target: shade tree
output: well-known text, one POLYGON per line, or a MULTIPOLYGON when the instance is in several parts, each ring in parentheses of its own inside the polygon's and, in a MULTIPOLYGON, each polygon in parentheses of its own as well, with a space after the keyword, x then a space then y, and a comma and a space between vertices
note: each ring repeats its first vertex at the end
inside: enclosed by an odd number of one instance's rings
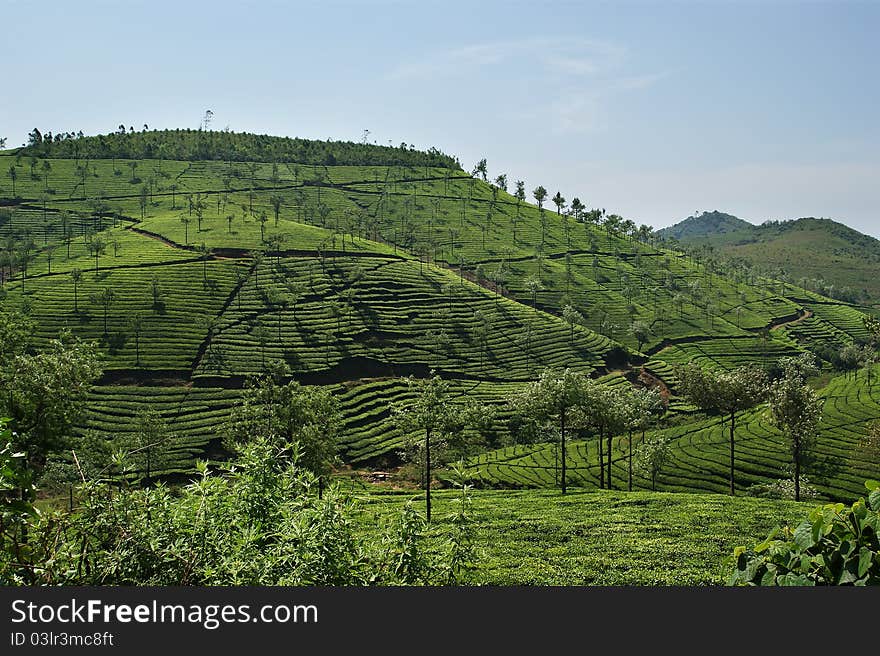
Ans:
POLYGON ((815 441, 817 427, 822 417, 822 401, 813 389, 806 382, 806 378, 817 373, 818 369, 810 353, 796 358, 782 358, 779 363, 784 375, 772 382, 769 388, 768 399, 771 423, 784 434, 791 455, 792 463, 792 471, 796 501, 800 501, 801 491, 801 471, 809 461, 815 441))
POLYGON ((585 374, 568 368, 561 370, 547 368, 541 374, 538 379, 528 384, 522 389, 509 397, 508 402, 513 412, 521 421, 531 424, 533 430, 540 430, 541 425, 550 425, 558 429, 561 459, 561 491, 564 495, 567 490, 567 435, 570 430, 584 425, 585 409, 592 397, 595 384, 585 374))
POLYGON ((678 389, 679 393, 692 404, 705 411, 721 414, 729 418, 729 495, 735 495, 735 438, 736 420, 739 413, 755 406, 766 398, 768 387, 767 375, 761 368, 754 365, 747 365, 728 371, 719 371, 704 369, 692 361, 686 365, 676 367, 675 374, 679 382, 678 389))
POLYGON ((413 396, 410 400, 397 403, 392 407, 392 413, 398 428, 404 435, 418 434, 419 450, 423 455, 426 498, 426 520, 431 522, 432 450, 453 436, 459 435, 470 426, 480 425, 481 419, 488 413, 484 407, 472 401, 459 401, 452 392, 451 383, 432 372, 428 379, 417 379, 411 376, 405 380, 413 396))

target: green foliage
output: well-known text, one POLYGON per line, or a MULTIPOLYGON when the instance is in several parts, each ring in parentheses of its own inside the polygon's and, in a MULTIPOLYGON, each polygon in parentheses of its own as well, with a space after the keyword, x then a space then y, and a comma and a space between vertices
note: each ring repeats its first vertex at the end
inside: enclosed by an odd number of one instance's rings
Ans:
MULTIPOLYGON (((458 583, 494 585, 719 585, 727 581, 730 552, 744 540, 760 541, 776 524, 793 521, 803 513, 803 506, 792 502, 708 494, 678 494, 612 491, 588 492, 573 490, 564 498, 555 490, 476 489, 472 492, 470 504, 474 544, 479 548, 474 568, 463 574, 458 583)), ((363 495, 362 532, 373 531, 383 517, 396 518, 402 506, 411 500, 411 492, 390 493, 384 490, 363 495)), ((452 518, 457 511, 461 490, 449 489, 434 493, 438 520, 425 537, 439 548, 453 531, 452 518)), ((422 512, 424 501, 413 501, 416 517, 422 512)))
POLYGON ((822 417, 822 401, 813 389, 803 381, 805 377, 817 372, 812 356, 806 354, 798 358, 784 359, 781 363, 784 373, 782 377, 771 384, 768 396, 771 423, 783 432, 786 437, 792 457, 792 469, 796 501, 800 500, 801 471, 808 461, 815 442, 815 431, 822 417))
POLYGON ((185 160, 216 160, 254 162, 293 162, 316 165, 371 165, 442 166, 456 169, 460 168, 455 159, 433 148, 427 152, 417 151, 403 144, 399 147, 382 146, 339 141, 322 141, 222 131, 184 130, 154 130, 139 132, 121 132, 87 137, 62 133, 33 143, 18 152, 23 155, 57 158, 81 157, 85 159, 160 159, 185 160))
POLYGON ((426 520, 431 522, 432 452, 433 447, 435 464, 445 462, 444 446, 458 435, 457 452, 466 450, 466 441, 460 437, 469 426, 483 426, 487 415, 490 411, 471 398, 460 402, 455 400, 450 393, 450 383, 431 372, 430 378, 422 380, 409 377, 406 382, 415 395, 411 400, 393 406, 392 412, 399 429, 407 436, 415 433, 416 437, 409 440, 403 455, 423 467, 426 496, 426 520), (439 446, 442 453, 436 453, 439 446))
POLYGON ((24 538, 28 524, 40 515, 28 499, 33 496, 34 490, 32 478, 27 470, 25 459, 25 453, 15 450, 13 443, 14 437, 6 419, 0 418, 0 583, 6 584, 22 582, 16 571, 15 563, 31 557, 31 549, 24 538))
POLYGON ((880 320, 872 316, 865 316, 863 320, 866 330, 868 331, 875 346, 880 345, 880 320))
POLYGON ((152 488, 112 490, 103 484, 87 483, 78 490, 79 507, 69 514, 50 513, 31 522, 25 550, 3 550, 4 581, 48 585, 338 585, 448 583, 456 579, 449 574, 473 565, 452 540, 430 545, 423 537, 423 524, 404 508, 395 533, 369 540, 358 533, 355 501, 333 485, 320 499, 315 493, 316 477, 268 439, 256 438, 243 447, 239 462, 214 473, 202 462, 198 479, 174 492, 162 484, 152 488))
POLYGON ((766 397, 767 389, 767 377, 759 367, 753 366, 741 367, 731 371, 714 371, 700 367, 693 362, 677 368, 675 374, 678 381, 678 391, 692 403, 702 409, 725 414, 736 413, 754 406, 766 397))
POLYGON ((9 416, 17 428, 14 446, 25 452, 27 466, 36 472, 43 466, 49 453, 61 449, 72 435, 73 428, 84 414, 84 403, 92 383, 102 372, 96 346, 71 337, 69 333, 62 333, 60 339, 52 340, 46 349, 37 354, 17 354, 0 369, 0 387, 4 392, 0 397, 0 413, 9 416))
POLYGON ((635 459, 635 466, 638 471, 651 480, 652 490, 656 489, 656 479, 671 456, 669 439, 662 436, 655 436, 650 439, 642 443, 637 446, 634 453, 635 459))
POLYGON ((869 492, 868 499, 861 498, 848 507, 841 503, 823 505, 811 510, 807 519, 792 529, 788 526, 773 531, 766 540, 749 550, 741 546, 734 549, 735 569, 729 580, 730 585, 791 586, 839 585, 880 585, 880 482, 869 481, 865 484, 869 492))
POLYGON ((242 395, 241 402, 233 408, 227 427, 227 445, 234 450, 256 437, 267 438, 281 450, 299 449, 298 461, 302 466, 319 475, 328 473, 336 460, 337 443, 341 429, 338 402, 328 390, 312 386, 303 386, 292 380, 284 382, 290 371, 284 363, 269 363, 266 373, 249 377, 242 395))

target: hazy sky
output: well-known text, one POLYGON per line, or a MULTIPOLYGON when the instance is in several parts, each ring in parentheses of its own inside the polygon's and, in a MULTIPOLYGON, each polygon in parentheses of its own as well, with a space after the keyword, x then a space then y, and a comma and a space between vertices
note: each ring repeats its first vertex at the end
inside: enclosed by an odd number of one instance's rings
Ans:
POLYGON ((26 1, 0 0, 1 135, 17 146, 30 130, 108 132, 120 124, 156 127, 197 127, 206 108, 214 111, 214 128, 307 137, 358 140, 368 128, 371 141, 439 148, 458 157, 466 169, 485 156, 492 176, 504 172, 533 188, 539 185, 658 228, 697 211, 719 209, 752 221, 824 215, 880 237, 880 74, 880 2, 609 2, 306 2, 26 1))

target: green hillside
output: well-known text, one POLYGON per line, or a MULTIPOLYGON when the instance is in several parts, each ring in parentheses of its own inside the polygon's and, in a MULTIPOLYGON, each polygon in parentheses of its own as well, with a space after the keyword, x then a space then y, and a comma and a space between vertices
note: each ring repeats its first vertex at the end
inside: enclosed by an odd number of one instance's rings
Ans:
MULTIPOLYGON (((452 157, 433 151, 195 131, 159 131, 56 139, 0 156, 0 266, 3 309, 23 309, 35 323, 31 344, 38 348, 65 329, 101 344, 105 374, 94 388, 81 431, 115 436, 136 430, 139 410, 155 408, 173 431, 163 473, 190 472, 197 458, 221 459, 223 427, 248 375, 261 372, 270 361, 284 360, 296 381, 328 388, 341 402, 344 428, 339 448, 347 465, 394 467, 404 438, 392 420, 391 405, 411 394, 402 377, 429 377, 431 370, 452 381, 454 392, 496 407, 497 415, 474 467, 484 484, 552 486, 553 447, 511 445, 507 399, 549 366, 573 368, 612 386, 636 383, 643 372, 675 391, 674 365, 692 361, 723 370, 751 362, 772 366, 777 358, 811 349, 821 356, 868 338, 858 308, 787 282, 710 258, 669 248, 650 229, 601 211, 516 191, 514 179, 466 173, 452 157), (526 469, 512 466, 526 457, 526 469)), ((679 454, 661 489, 719 491, 725 482, 716 467, 715 423, 691 423, 686 413, 674 417, 679 454), (692 459, 691 439, 706 456, 692 459)), ((767 440, 742 453, 750 466, 739 486, 779 477, 783 458, 757 417, 755 431, 767 440)), ((824 494, 840 497, 858 489, 859 468, 815 482, 824 494)), ((590 488, 590 442, 572 443, 576 482, 590 488)), ((856 432, 834 439, 835 424, 826 427, 828 449, 847 458, 856 432)), ((844 410, 861 421, 880 413, 869 398, 844 410)))
POLYGON ((880 285, 876 273, 880 264, 880 241, 829 219, 803 218, 791 221, 775 221, 756 226, 727 215, 716 213, 705 213, 698 217, 691 217, 674 226, 658 231, 662 237, 673 239, 690 247, 711 249, 715 253, 729 259, 745 261, 775 277, 843 300, 876 304, 880 301, 880 285))
POLYGON ((664 238, 684 242, 704 238, 713 238, 730 233, 736 233, 749 232, 754 226, 748 222, 732 215, 715 210, 711 212, 706 211, 698 215, 693 215, 670 227, 662 229, 657 233, 664 238))

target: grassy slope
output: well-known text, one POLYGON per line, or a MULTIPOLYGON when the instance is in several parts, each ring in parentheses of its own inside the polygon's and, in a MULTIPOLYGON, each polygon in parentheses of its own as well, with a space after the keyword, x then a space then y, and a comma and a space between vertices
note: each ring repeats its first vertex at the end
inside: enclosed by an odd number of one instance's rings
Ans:
MULTIPOLYGON (((494 585, 702 585, 723 584, 728 576, 729 562, 734 546, 758 543, 778 524, 799 522, 811 505, 750 498, 730 498, 722 495, 600 492, 575 492, 564 497, 555 491, 500 491, 478 490, 473 493, 473 515, 476 522, 477 567, 467 582, 494 585)), ((362 494, 363 523, 370 528, 390 517, 409 498, 420 511, 424 505, 421 496, 401 494, 362 494)), ((444 531, 449 525, 444 518, 453 512, 456 492, 443 491, 433 494, 435 531, 444 531)))

